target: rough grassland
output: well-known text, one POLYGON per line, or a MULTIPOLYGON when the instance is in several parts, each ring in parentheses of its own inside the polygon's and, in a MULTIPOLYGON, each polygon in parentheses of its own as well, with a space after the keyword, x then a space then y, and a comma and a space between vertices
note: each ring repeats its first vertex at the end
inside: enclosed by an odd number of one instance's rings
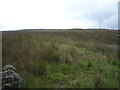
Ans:
POLYGON ((3 32, 3 46, 2 51, 3 65, 10 64, 11 64, 16 67, 16 72, 20 74, 23 78, 24 80, 22 86, 22 87, 27 88, 117 88, 118 86, 118 45, 117 47, 118 41, 118 31, 110 30, 55 30, 40 30, 42 31, 36 30, 28 30, 24 31, 3 32))

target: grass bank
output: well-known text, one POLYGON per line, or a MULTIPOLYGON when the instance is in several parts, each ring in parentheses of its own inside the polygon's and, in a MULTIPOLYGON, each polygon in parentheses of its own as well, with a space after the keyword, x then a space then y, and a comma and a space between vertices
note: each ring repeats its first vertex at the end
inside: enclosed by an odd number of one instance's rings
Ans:
POLYGON ((17 72, 23 77, 24 81, 22 87, 27 88, 70 88, 104 88, 113 88, 118 87, 118 40, 119 34, 118 36, 118 31, 110 30, 61 30, 54 31, 56 30, 51 31, 35 30, 37 31, 31 30, 32 31, 27 30, 29 31, 19 31, 7 32, 3 32, 3 49, 2 47, 3 55, 3 65, 10 64, 14 65, 16 68, 16 72, 17 72))

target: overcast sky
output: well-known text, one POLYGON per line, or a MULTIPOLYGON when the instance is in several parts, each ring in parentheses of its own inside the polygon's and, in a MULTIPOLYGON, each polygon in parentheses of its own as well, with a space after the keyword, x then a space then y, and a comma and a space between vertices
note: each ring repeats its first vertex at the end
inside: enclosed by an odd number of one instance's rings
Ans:
POLYGON ((64 28, 98 28, 99 26, 99 18, 100 20, 101 26, 102 28, 117 29, 118 27, 118 1, 120 0, 0 0, 0 30, 8 30, 27 29, 27 28, 34 29, 40 29, 47 28, 45 29, 51 28, 49 29, 64 28))

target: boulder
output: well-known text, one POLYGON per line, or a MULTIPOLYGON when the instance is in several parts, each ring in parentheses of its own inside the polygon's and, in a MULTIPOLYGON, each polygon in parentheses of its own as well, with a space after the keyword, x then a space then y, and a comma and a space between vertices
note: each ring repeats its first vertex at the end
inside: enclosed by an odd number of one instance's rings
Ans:
POLYGON ((22 79, 20 75, 18 75, 15 71, 15 67, 14 67, 11 65, 6 65, 2 67, 2 86, 3 90, 5 88, 20 88, 22 83, 22 79))

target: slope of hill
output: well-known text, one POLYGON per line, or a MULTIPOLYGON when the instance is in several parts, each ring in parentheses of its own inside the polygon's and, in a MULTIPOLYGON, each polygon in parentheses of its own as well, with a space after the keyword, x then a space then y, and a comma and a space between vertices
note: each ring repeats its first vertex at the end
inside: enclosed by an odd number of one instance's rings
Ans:
POLYGON ((33 30, 27 30, 23 31, 3 32, 3 46, 2 51, 3 51, 2 55, 3 59, 3 65, 10 64, 11 64, 16 67, 17 73, 18 73, 23 77, 24 81, 22 87, 27 88, 81 88, 97 88, 95 87, 104 88, 117 88, 118 86, 118 39, 119 35, 117 30, 44 30, 46 31, 42 30, 41 31, 37 30, 37 32, 33 30))

